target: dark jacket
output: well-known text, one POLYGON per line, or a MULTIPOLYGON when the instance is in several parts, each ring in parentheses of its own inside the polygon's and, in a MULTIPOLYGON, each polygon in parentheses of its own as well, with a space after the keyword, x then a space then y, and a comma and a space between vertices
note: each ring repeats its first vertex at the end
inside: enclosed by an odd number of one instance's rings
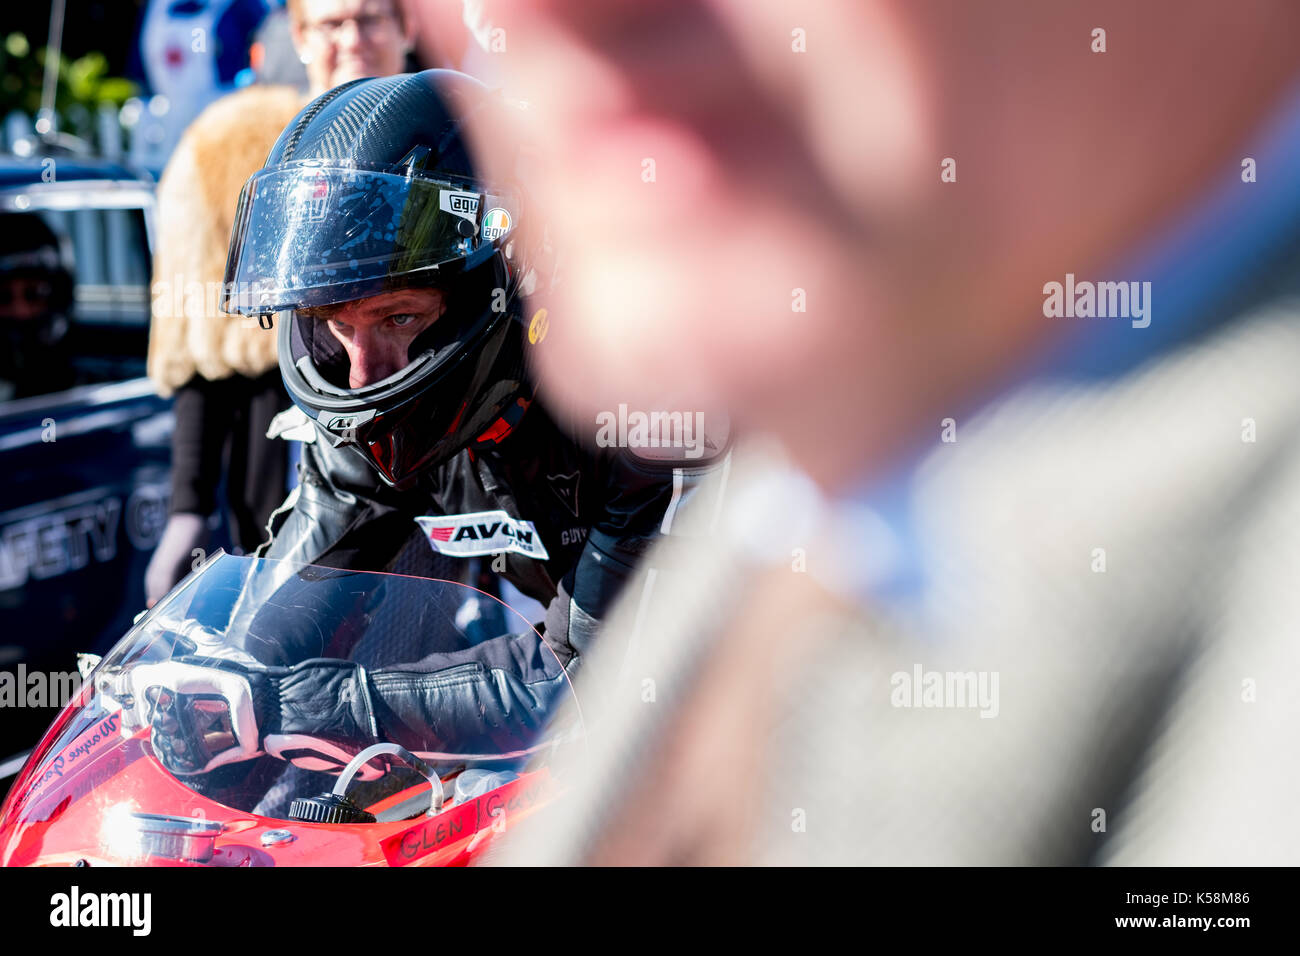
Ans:
MULTIPOLYGON (((589 647, 605 612, 647 550, 709 466, 690 462, 688 468, 641 460, 629 451, 583 449, 536 402, 516 429, 491 451, 475 454, 465 450, 426 476, 415 490, 399 492, 380 486, 367 465, 347 449, 333 449, 321 440, 305 445, 299 487, 273 521, 273 537, 263 556, 323 566, 463 579, 464 559, 436 552, 417 516, 448 517, 447 523, 429 522, 435 528, 462 530, 467 522, 449 517, 499 510, 533 525, 546 557, 501 552, 491 559, 493 569, 525 594, 547 605, 543 637, 555 655, 544 652, 534 632, 500 636, 455 654, 434 654, 397 672, 378 670, 348 676, 368 685, 350 699, 374 701, 375 714, 347 718, 359 727, 377 717, 381 738, 393 739, 415 751, 449 746, 445 728, 451 723, 472 735, 485 722, 500 727, 533 722, 556 701, 568 681, 555 659, 570 672, 589 647), (454 679, 436 679, 455 670, 454 679)), ((343 727, 332 727, 334 737, 349 736, 343 727)))
POLYGON ((370 468, 351 452, 318 441, 304 445, 299 488, 274 521, 274 535, 263 556, 332 567, 463 579, 464 560, 438 553, 415 519, 420 516, 451 516, 498 510, 533 524, 548 556, 543 559, 505 552, 492 559, 493 568, 525 594, 547 606, 545 638, 564 662, 583 651, 597 621, 663 526, 666 512, 679 506, 709 465, 674 468, 671 464, 640 460, 631 451, 616 449, 593 451, 581 446, 535 403, 518 427, 495 449, 478 455, 465 450, 423 478, 418 488, 401 493, 380 485, 370 468))
POLYGON ((176 428, 173 435, 171 512, 209 515, 224 503, 229 519, 232 542, 243 551, 253 551, 266 537, 265 529, 271 514, 284 499, 288 469, 288 445, 265 439, 272 418, 290 405, 278 368, 252 379, 237 374, 214 382, 197 376, 175 393, 176 428), (223 475, 225 480, 225 502, 217 501, 223 475))

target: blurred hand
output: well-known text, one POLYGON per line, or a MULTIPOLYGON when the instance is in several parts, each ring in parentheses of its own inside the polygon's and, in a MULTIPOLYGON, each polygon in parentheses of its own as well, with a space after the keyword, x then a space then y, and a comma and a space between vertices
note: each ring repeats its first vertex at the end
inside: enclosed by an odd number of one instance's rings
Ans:
POLYGON ((193 552, 206 546, 208 539, 206 518, 197 514, 179 513, 170 517, 163 534, 146 570, 145 578, 146 606, 151 608, 193 569, 195 556, 193 552))

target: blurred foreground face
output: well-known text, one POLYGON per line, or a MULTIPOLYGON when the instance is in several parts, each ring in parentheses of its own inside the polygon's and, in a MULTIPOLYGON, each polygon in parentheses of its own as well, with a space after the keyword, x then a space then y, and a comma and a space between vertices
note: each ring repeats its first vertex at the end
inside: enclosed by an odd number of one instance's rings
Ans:
MULTIPOLYGON (((1244 0, 1227 19, 1219 2, 1177 0, 1028 3, 1018 0, 830 0, 804 6, 765 0, 630 0, 600 4, 569 0, 502 0, 487 7, 506 44, 499 57, 507 91, 530 102, 521 130, 542 154, 533 187, 564 260, 563 288, 553 298, 551 336, 541 354, 548 387, 581 423, 624 402, 636 408, 726 405, 737 423, 774 429, 813 475, 829 486, 883 463, 910 440, 934 440, 940 424, 1068 326, 1042 316, 1043 283, 1111 265, 1213 177, 1236 174, 1235 146, 1271 108, 1297 65, 1289 40, 1300 27, 1300 4, 1244 0), (1106 32, 1105 51, 1094 50, 1098 27, 1106 32), (943 181, 946 160, 956 180, 943 181)), ((489 165, 507 151, 491 149, 493 131, 479 130, 481 159, 489 165)))
POLYGON ((396 6, 397 0, 299 0, 291 5, 293 42, 306 67, 313 95, 317 95, 343 83, 365 77, 395 74, 403 69, 406 44, 396 6))

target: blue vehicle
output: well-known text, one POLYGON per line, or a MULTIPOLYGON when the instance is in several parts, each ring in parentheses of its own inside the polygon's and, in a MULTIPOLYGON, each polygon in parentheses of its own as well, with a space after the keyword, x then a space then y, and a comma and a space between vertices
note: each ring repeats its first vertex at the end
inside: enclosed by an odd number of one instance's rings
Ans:
POLYGON ((76 652, 106 650, 144 607, 143 572, 167 518, 172 422, 170 403, 157 397, 145 375, 149 322, 153 186, 152 179, 112 163, 59 155, 26 159, 0 156, 0 223, 30 221, 11 213, 36 214, 59 239, 66 267, 73 275, 72 298, 61 346, 70 388, 0 401, 0 706, 0 760, 32 746, 64 700, 43 699, 30 674, 77 672, 76 652))

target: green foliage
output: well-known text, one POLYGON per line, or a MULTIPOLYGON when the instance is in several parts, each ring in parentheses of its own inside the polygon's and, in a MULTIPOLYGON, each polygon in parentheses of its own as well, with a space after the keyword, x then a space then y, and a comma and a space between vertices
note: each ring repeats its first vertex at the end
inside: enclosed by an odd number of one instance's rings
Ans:
MULTIPOLYGON (((91 52, 75 60, 60 55, 54 105, 60 130, 78 135, 92 135, 95 114, 102 103, 119 108, 129 98, 138 94, 137 85, 125 78, 108 76, 108 61, 102 53, 91 52)), ((9 33, 0 48, 0 117, 18 109, 34 118, 40 108, 46 60, 52 53, 47 47, 36 51, 22 33, 9 33)))

